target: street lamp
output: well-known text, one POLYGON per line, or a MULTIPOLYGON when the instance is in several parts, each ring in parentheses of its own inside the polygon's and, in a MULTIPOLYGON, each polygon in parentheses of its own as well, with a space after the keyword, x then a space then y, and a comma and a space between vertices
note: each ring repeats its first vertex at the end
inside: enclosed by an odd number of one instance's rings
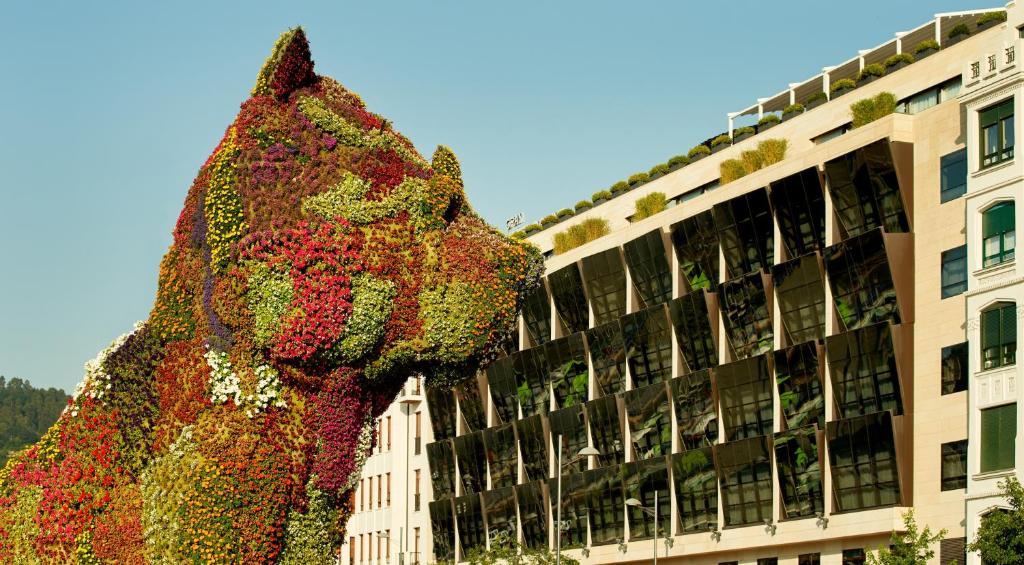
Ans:
POLYGON ((653 517, 654 523, 654 537, 653 541, 654 555, 654 565, 657 565, 657 541, 658 541, 660 525, 658 517, 658 491, 654 489, 654 506, 653 510, 650 508, 642 505, 641 501, 635 498, 630 498, 625 501, 625 505, 635 507, 653 517))
MULTIPOLYGON (((561 512, 562 504, 561 489, 562 467, 561 459, 562 457, 562 435, 559 433, 557 444, 557 494, 556 545, 556 565, 560 565, 560 559, 561 555, 560 551, 561 529, 561 512)), ((575 457, 566 463, 571 464, 585 457, 601 455, 599 451, 592 447, 584 447, 579 451, 575 457)))

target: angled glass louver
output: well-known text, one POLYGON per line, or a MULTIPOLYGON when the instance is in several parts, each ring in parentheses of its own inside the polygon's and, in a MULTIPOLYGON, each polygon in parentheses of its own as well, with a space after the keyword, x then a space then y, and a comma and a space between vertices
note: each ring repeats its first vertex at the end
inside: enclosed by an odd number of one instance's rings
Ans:
POLYGON ((787 428, 791 429, 816 423, 819 429, 823 429, 825 421, 825 400, 823 390, 823 367, 820 356, 821 348, 814 342, 806 342, 792 347, 774 352, 775 366, 775 377, 781 408, 787 428))
MULTIPOLYGON (((561 545, 563 549, 579 548, 587 545, 587 537, 589 522, 589 486, 587 482, 585 473, 575 473, 567 475, 563 475, 561 485, 561 518, 563 523, 561 545)), ((557 478, 548 479, 548 486, 552 520, 557 520, 558 511, 557 506, 557 478)))
POLYGON ((557 461, 558 437, 562 437, 562 474, 581 472, 587 468, 586 458, 579 458, 575 455, 588 444, 587 437, 588 437, 582 404, 549 413, 549 423, 552 446, 556 451, 556 463, 557 461))
POLYGON ((677 342, 687 369, 692 372, 712 367, 718 364, 717 350, 708 303, 708 293, 702 289, 672 300, 669 304, 670 318, 676 334, 677 342))
POLYGON ((584 482, 588 485, 591 538, 593 545, 602 545, 614 543, 624 538, 624 517, 625 513, 624 496, 621 477, 621 466, 609 466, 588 471, 582 474, 584 482))
POLYGON ((772 390, 773 382, 768 361, 770 353, 719 366, 714 371, 722 408, 722 419, 725 436, 729 441, 760 436, 770 435, 773 430, 773 403, 772 390))
POLYGON ((550 286, 556 312, 566 334, 584 331, 589 327, 589 309, 583 286, 583 281, 578 267, 575 262, 548 275, 548 282, 550 286))
POLYGON ((517 481, 518 455, 513 423, 489 428, 483 431, 483 440, 486 452, 492 488, 506 487, 515 485, 517 481))
POLYGON ((641 502, 641 505, 651 510, 651 513, 635 506, 627 506, 630 535, 630 541, 655 538, 655 520, 652 514, 655 506, 655 492, 657 496, 658 506, 657 532, 659 538, 667 537, 671 532, 671 500, 668 477, 667 457, 659 457, 654 459, 639 462, 627 463, 623 466, 623 477, 624 495, 627 499, 634 498, 641 502))
POLYGON ((595 396, 602 396, 613 395, 624 391, 626 378, 626 354, 625 345, 620 324, 616 321, 589 329, 586 333, 586 339, 589 349, 596 387, 595 396))
POLYGON ((815 252, 772 267, 773 284, 778 298, 783 328, 789 343, 800 343, 812 340, 823 340, 825 336, 825 299, 822 267, 818 256, 815 252))
POLYGON ((626 282, 625 269, 619 248, 615 247, 582 259, 584 278, 595 320, 595 325, 599 325, 617 321, 619 317, 626 313, 626 282))
POLYGON ((623 316, 621 322, 628 363, 634 386, 638 388, 669 379, 672 375, 672 348, 669 322, 664 306, 656 306, 651 308, 623 316))
POLYGON ((433 492, 433 499, 438 500, 448 498, 455 494, 455 454, 452 440, 442 440, 425 445, 433 492))
POLYGON ((433 542, 433 555, 436 560, 447 560, 454 559, 455 537, 455 526, 451 500, 432 501, 428 504, 433 542))
POLYGON ((730 348, 734 358, 741 359, 761 354, 773 350, 773 328, 764 277, 760 272, 752 272, 740 278, 728 281, 720 285, 718 295, 720 299, 721 312, 730 348))
POLYGON ((771 209, 766 190, 762 188, 715 205, 713 211, 729 279, 735 278, 754 271, 766 271, 773 263, 773 239, 774 229, 771 209))
POLYGON ((513 356, 519 353, 515 353, 499 359, 488 365, 486 372, 488 384, 488 389, 499 418, 502 422, 509 423, 514 422, 518 417, 518 396, 516 376, 513 367, 513 356))
POLYGON ((484 410, 483 403, 480 396, 480 391, 477 379, 473 378, 453 387, 458 403, 463 422, 469 431, 479 431, 487 428, 486 416, 484 410))
POLYGON ((702 289, 713 290, 719 284, 719 238, 713 213, 709 210, 683 220, 671 226, 670 230, 673 247, 679 262, 679 267, 686 285, 690 292, 702 289))
POLYGON ((517 519, 515 491, 513 485, 501 488, 496 488, 483 493, 483 506, 488 539, 492 539, 500 532, 505 533, 510 541, 517 539, 517 519))
POLYGON ((671 457, 676 500, 679 530, 686 533, 707 531, 718 528, 718 478, 714 458, 714 452, 711 446, 689 450, 671 457))
POLYGON ((629 268, 633 284, 636 289, 644 307, 651 307, 665 302, 672 297, 672 279, 661 230, 657 229, 627 243, 623 246, 626 263, 629 268))
POLYGON ((513 371, 516 381, 518 399, 524 417, 547 412, 549 408, 549 373, 543 347, 536 347, 513 354, 513 371))
POLYGON ((811 517, 824 512, 824 497, 822 487, 822 467, 817 429, 815 425, 800 427, 775 434, 774 443, 777 470, 781 493, 783 514, 787 518, 811 517))
POLYGON ((586 410, 589 423, 591 436, 594 442, 594 446, 601 454, 596 458, 600 467, 624 462, 625 452, 622 440, 623 436, 622 420, 618 406, 616 396, 604 396, 586 404, 586 410))
POLYGON ((588 397, 589 374, 583 332, 549 342, 543 348, 545 358, 556 406, 561 407, 566 407, 578 405, 586 401, 588 397))
POLYGON ((536 415, 515 422, 516 432, 519 442, 520 454, 522 458, 526 476, 526 480, 530 481, 548 478, 549 470, 547 444, 542 416, 536 415))
POLYGON ((630 442, 633 449, 634 460, 642 460, 667 455, 671 452, 672 440, 670 407, 666 387, 662 382, 629 391, 624 395, 629 429, 630 442))
POLYGON ((677 429, 684 450, 695 449, 714 444, 718 436, 718 419, 710 371, 706 369, 694 373, 690 373, 671 380, 670 384, 676 416, 677 429))
POLYGON ((812 167, 770 183, 770 200, 777 219, 782 240, 790 257, 798 257, 824 249, 826 219, 824 191, 817 167, 812 167))
POLYGON ((896 353, 893 338, 893 326, 883 323, 827 337, 826 348, 838 418, 846 418, 890 410, 898 415, 902 413, 902 400, 896 353))
POLYGON ((482 432, 476 432, 454 438, 454 444, 463 493, 479 493, 486 489, 486 455, 482 432))
POLYGON ((526 295, 524 301, 522 314, 530 344, 538 347, 551 339, 551 310, 549 297, 545 286, 542 282, 537 288, 526 295))
POLYGON ((901 492, 893 417, 890 412, 880 412, 827 423, 827 429, 832 486, 837 510, 841 512, 901 504, 901 492))
POLYGON ((881 230, 873 230, 831 246, 827 250, 824 263, 831 286, 835 307, 844 328, 852 330, 883 321, 900 323, 901 319, 897 293, 886 249, 886 242, 881 230))
POLYGON ((911 230, 895 166, 893 149, 902 144, 890 144, 889 139, 882 139, 825 163, 824 167, 835 212, 840 226, 848 237, 853 237, 880 227, 889 233, 906 232, 911 230))
POLYGON ((481 503, 480 494, 474 493, 454 498, 455 517, 458 530, 458 538, 461 556, 473 549, 485 547, 486 541, 486 533, 481 503))
POLYGON ((426 400, 435 440, 453 438, 456 434, 456 407, 454 393, 450 390, 444 390, 432 387, 426 387, 426 400))
POLYGON ((715 457, 718 467, 725 526, 734 526, 752 524, 764 524, 766 519, 772 519, 773 498, 772 471, 766 437, 755 437, 715 446, 715 457))
POLYGON ((543 491, 543 481, 538 480, 515 486, 516 497, 519 513, 519 518, 523 536, 523 542, 529 549, 546 549, 548 545, 548 522, 543 491))

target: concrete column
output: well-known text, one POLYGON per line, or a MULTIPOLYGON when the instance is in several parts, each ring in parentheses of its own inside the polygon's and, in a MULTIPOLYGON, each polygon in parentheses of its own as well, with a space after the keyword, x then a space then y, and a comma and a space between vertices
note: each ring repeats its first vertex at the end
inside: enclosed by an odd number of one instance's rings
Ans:
POLYGON ((941 17, 936 14, 934 22, 935 40, 941 47, 942 43, 941 30, 941 17))

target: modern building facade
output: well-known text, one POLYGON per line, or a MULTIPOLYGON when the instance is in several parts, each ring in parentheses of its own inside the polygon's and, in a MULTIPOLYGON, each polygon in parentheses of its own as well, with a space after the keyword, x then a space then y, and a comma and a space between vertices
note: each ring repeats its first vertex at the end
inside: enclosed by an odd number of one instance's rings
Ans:
MULTIPOLYGON (((979 562, 964 545, 984 515, 1000 507, 995 482, 1020 470, 1016 335, 1024 279, 1015 273, 1015 200, 1022 197, 1022 166, 1013 154, 1024 94, 1019 64, 1024 8, 1011 1, 1004 21, 977 26, 982 11, 938 15, 931 21, 728 117, 729 128, 812 97, 840 80, 932 38, 943 46, 916 61, 759 132, 529 237, 547 254, 545 286, 529 297, 519 326, 518 349, 454 391, 425 391, 433 438, 424 448, 429 466, 429 559, 455 559, 505 531, 532 548, 561 546, 582 563, 647 563, 656 551, 664 563, 850 565, 864 561, 866 552, 886 545, 910 508, 920 523, 948 533, 936 550, 936 562, 979 562), (785 159, 723 185, 719 166, 769 138, 787 140, 785 159), (591 218, 607 219, 611 233, 562 254, 553 254, 553 234, 591 218), (852 128, 850 103, 884 92, 895 94, 898 112, 852 128), (663 192, 671 207, 633 223, 636 199, 663 192), (961 24, 973 33, 951 40, 949 33, 961 24), (576 456, 587 446, 600 455, 576 456)), ((378 527, 356 512, 350 535, 378 527)))

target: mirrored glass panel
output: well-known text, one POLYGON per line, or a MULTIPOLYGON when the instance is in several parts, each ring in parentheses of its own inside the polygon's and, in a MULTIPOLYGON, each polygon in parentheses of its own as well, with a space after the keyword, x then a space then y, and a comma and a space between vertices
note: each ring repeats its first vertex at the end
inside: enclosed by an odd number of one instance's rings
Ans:
POLYGON ((781 314, 782 324, 789 343, 793 344, 813 340, 823 340, 825 336, 825 303, 824 284, 820 261, 817 254, 811 254, 772 267, 772 276, 781 314))
POLYGON ((452 438, 456 435, 456 409, 454 393, 450 390, 444 390, 432 387, 426 387, 426 399, 434 436, 436 440, 452 438))
POLYGON ((825 171, 836 216, 841 227, 848 237, 855 236, 880 227, 890 233, 910 231, 909 222, 904 205, 888 139, 883 139, 825 163, 825 171))
POLYGON ((549 373, 543 347, 537 347, 519 352, 513 356, 513 371, 516 377, 518 400, 524 416, 530 416, 547 412, 549 408, 549 373))
POLYGON ((782 432, 775 435, 774 447, 782 501, 782 513, 787 518, 812 517, 819 513, 825 513, 821 473, 822 466, 819 461, 817 426, 811 425, 782 432))
POLYGON ((524 545, 531 549, 548 548, 548 520, 544 500, 543 481, 533 481, 515 487, 524 545))
POLYGON ((817 167, 811 167, 793 175, 778 180, 771 183, 770 199, 778 221, 780 233, 790 257, 798 257, 824 249, 825 241, 825 210, 824 191, 817 167))
POLYGON ((671 457, 676 499, 679 530, 683 532, 705 532, 718 528, 718 493, 717 484, 718 480, 712 446, 689 450, 671 457))
POLYGON ((562 450, 561 457, 563 474, 581 472, 587 468, 587 458, 580 458, 576 455, 589 444, 586 424, 584 420, 584 413, 582 404, 549 413, 549 425, 551 433, 551 444, 556 451, 556 460, 557 462, 558 436, 562 437, 562 450))
POLYGON ((599 325, 617 321, 620 316, 626 314, 626 282, 625 269, 619 248, 617 247, 586 257, 582 260, 584 277, 595 319, 595 325, 599 325))
POLYGON ((583 281, 576 262, 549 274, 548 279, 556 310, 565 334, 584 331, 589 327, 589 309, 583 287, 583 281))
POLYGON ((708 304, 708 294, 701 289, 673 300, 669 304, 669 312, 686 368, 690 371, 697 371, 715 366, 718 362, 717 351, 708 304))
POLYGON ((827 427, 832 486, 838 511, 847 511, 894 505, 901 503, 898 467, 892 415, 888 412, 881 412, 834 422, 828 422, 827 427))
POLYGON ((718 419, 710 371, 706 369, 679 377, 669 382, 676 412, 677 428, 684 451, 713 445, 718 436, 718 419))
POLYGON ((542 345, 551 339, 551 309, 548 294, 544 284, 541 284, 538 288, 526 295, 523 306, 523 317, 530 345, 535 346, 542 345))
POLYGON ((657 306, 624 316, 621 321, 628 362, 634 385, 637 388, 669 379, 672 375, 672 349, 669 321, 664 306, 657 306))
POLYGON ((902 400, 891 326, 884 323, 828 337, 827 342, 827 354, 833 386, 833 394, 838 410, 838 417, 845 418, 889 410, 902 414, 902 400))
POLYGON ((486 535, 480 498, 479 494, 474 493, 455 498, 454 503, 458 534, 459 545, 462 556, 474 548, 483 548, 486 544, 486 535))
POLYGON ((627 463, 623 466, 623 481, 626 499, 634 498, 640 502, 643 508, 632 506, 627 506, 630 534, 630 541, 655 538, 655 528, 654 509, 657 505, 657 533, 659 538, 664 538, 671 534, 671 508, 668 478, 667 458, 661 457, 641 462, 627 463))
POLYGON ((714 371, 722 407, 723 421, 726 437, 729 441, 759 436, 770 435, 773 429, 773 413, 772 382, 768 359, 770 354, 766 354, 719 366, 714 371))
POLYGON ((735 278, 754 271, 766 271, 773 263, 773 239, 774 229, 771 209, 767 193, 764 189, 759 189, 714 206, 713 210, 729 278, 735 278))
POLYGON ((597 388, 595 395, 604 396, 616 394, 625 391, 626 369, 626 354, 625 345, 620 324, 616 321, 593 328, 586 332, 586 339, 589 349, 597 388))
POLYGON ((602 545, 614 543, 624 538, 624 500, 620 466, 612 466, 591 470, 583 474, 584 480, 589 487, 589 503, 591 530, 592 545, 602 545))
POLYGON ((515 421, 516 433, 519 443, 520 452, 523 462, 527 480, 532 481, 547 478, 549 470, 547 445, 543 419, 538 415, 515 421))
POLYGON ((757 355, 773 350, 773 332, 770 311, 764 286, 764 278, 760 272, 754 272, 740 278, 723 283, 719 287, 719 296, 721 300, 721 311, 729 344, 735 358, 740 359, 757 355))
POLYGON ((882 232, 875 230, 829 247, 825 258, 825 266, 831 286, 835 307, 844 328, 855 329, 883 321, 901 322, 896 290, 891 271, 882 232))
POLYGON ((426 444, 427 457, 433 491, 433 498, 437 500, 453 496, 455 491, 455 457, 454 448, 451 440, 444 440, 426 444))
POLYGON ((511 486, 483 492, 484 513, 486 517, 487 533, 488 538, 492 539, 501 532, 509 540, 516 540, 518 535, 515 490, 511 486))
POLYGON ((587 362, 583 333, 577 333, 567 337, 552 341, 544 346, 544 352, 556 405, 560 407, 575 406, 587 401, 588 395, 589 372, 587 362))
POLYGON ((454 559, 455 535, 455 527, 450 499, 428 503, 431 527, 433 538, 433 555, 436 560, 449 560, 454 559))
POLYGON ((518 386, 513 368, 513 357, 509 356, 498 359, 488 366, 486 371, 489 391, 499 418, 502 422, 510 423, 516 420, 518 416, 518 386))
POLYGON ((594 445, 601 455, 597 456, 598 466, 606 466, 624 462, 625 451, 623 444, 622 419, 615 396, 605 396, 588 403, 586 409, 594 445))
POLYGON ((513 423, 494 427, 483 430, 483 439, 485 447, 492 488, 497 488, 515 485, 517 481, 518 457, 513 423))
POLYGON ((648 307, 663 303, 670 299, 672 294, 672 281, 667 257, 661 231, 655 230, 647 234, 625 244, 624 249, 625 260, 630 270, 633 284, 644 306, 648 307))
POLYGON ((668 455, 671 451, 672 442, 670 409, 666 387, 660 383, 625 392, 625 402, 629 427, 629 435, 635 461, 668 455))
POLYGON ((671 225, 671 237, 674 249, 679 262, 679 267, 687 288, 692 292, 701 289, 713 290, 719 282, 719 239, 713 213, 709 210, 671 225))
POLYGON ((473 431, 480 431, 487 427, 486 422, 486 418, 478 384, 477 379, 472 378, 454 387, 455 394, 458 402, 463 422, 467 429, 473 431))
POLYGON ((772 519, 772 473, 766 437, 756 437, 715 446, 715 456, 719 466, 720 473, 721 493, 726 526, 753 524, 763 524, 766 519, 772 519))
POLYGON ((806 342, 774 353, 776 382, 781 407, 787 428, 795 428, 816 423, 819 429, 823 429, 825 420, 825 403, 823 389, 823 367, 819 360, 820 348, 815 342, 806 342))
POLYGON ((486 455, 484 447, 482 431, 469 434, 454 438, 454 444, 463 493, 480 493, 486 488, 486 455))
MULTIPOLYGON (((589 517, 589 487, 584 472, 562 476, 561 489, 561 517, 562 521, 561 536, 561 548, 566 549, 583 547, 587 545, 587 537, 589 517)), ((558 510, 558 487, 557 478, 548 479, 548 489, 550 494, 552 523, 557 522, 558 510)))

